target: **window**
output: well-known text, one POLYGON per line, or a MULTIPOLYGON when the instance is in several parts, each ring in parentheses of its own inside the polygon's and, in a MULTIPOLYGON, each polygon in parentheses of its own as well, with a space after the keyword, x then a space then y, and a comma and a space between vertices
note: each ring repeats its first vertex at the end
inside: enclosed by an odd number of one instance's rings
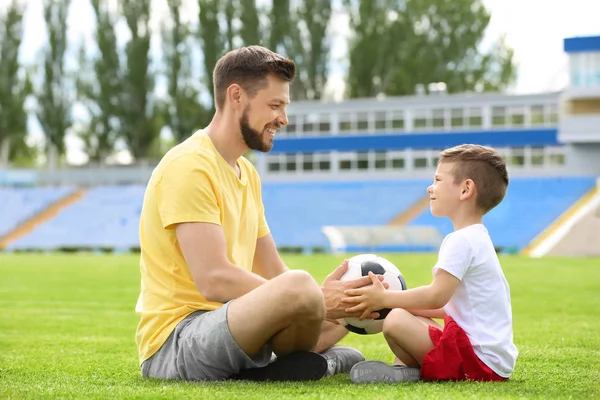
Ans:
POLYGON ((547 120, 550 124, 557 124, 558 122, 558 106, 554 104, 548 106, 548 115, 549 113, 547 120))
POLYGON ((386 169, 387 167, 387 156, 386 152, 376 152, 375 155, 375 169, 386 169))
POLYGON ((359 112, 357 115, 357 130, 362 131, 368 131, 369 129, 369 124, 368 117, 369 117, 368 113, 364 112, 359 112))
POLYGON ((427 158, 423 157, 415 157, 413 160, 413 164, 415 169, 419 169, 426 168, 427 166, 427 158))
POLYGON ((365 170, 369 169, 369 153, 367 152, 359 152, 357 155, 357 168, 360 170, 365 170))
POLYGON ((522 148, 513 148, 512 150, 511 148, 511 153, 509 165, 518 166, 523 166, 525 163, 524 149, 522 148))
POLYGON ((549 158, 549 164, 552 165, 557 166, 566 164, 565 163, 565 155, 563 154, 550 154, 548 158, 549 158))
POLYGON ((464 125, 463 114, 464 110, 460 108, 456 109, 451 109, 451 128, 462 128, 464 125))
POLYGON ((297 124, 296 126, 297 117, 293 115, 289 115, 291 116, 288 116, 288 125, 286 128, 286 132, 289 133, 293 133, 297 132, 297 124))
POLYGON ((314 166, 313 163, 313 155, 311 154, 303 154, 303 158, 302 169, 305 171, 312 171, 314 166))
POLYGON ((481 128, 483 125, 482 111, 481 108, 470 108, 466 111, 468 111, 468 127, 473 128, 481 128))
POLYGON ((534 126, 544 125, 545 120, 544 115, 544 106, 542 105, 532 105, 531 108, 531 125, 534 126))
POLYGON ((438 129, 443 129, 445 126, 444 109, 434 109, 433 111, 432 126, 433 128, 438 129))
POLYGON ((506 125, 506 111, 505 107, 493 107, 492 110, 492 126, 497 127, 505 127, 506 125))
POLYGON ((297 166, 296 159, 296 155, 294 154, 290 154, 286 155, 286 171, 296 171, 297 166))
POLYGON ((516 107, 512 107, 509 109, 510 117, 510 126, 520 127, 525 125, 525 117, 524 108, 523 106, 520 106, 516 107))
POLYGON ((400 157, 394 157, 396 158, 392 158, 392 168, 395 169, 404 169, 405 165, 405 161, 404 158, 400 157))
POLYGON ((383 131, 387 129, 387 117, 386 112, 379 111, 375 113, 375 130, 378 131, 383 131))
POLYGON ((544 148, 540 147, 535 147, 531 149, 531 165, 534 166, 543 166, 544 164, 544 148))
POLYGON ((415 110, 414 117, 414 129, 419 130, 423 130, 427 128, 429 124, 428 117, 428 110, 415 110))
POLYGON ((349 132, 353 130, 354 130, 352 121, 353 119, 351 114, 347 113, 340 113, 340 132, 349 132))
POLYGON ((405 128, 404 115, 402 111, 394 111, 392 114, 391 119, 392 125, 392 129, 397 130, 404 130, 405 128))

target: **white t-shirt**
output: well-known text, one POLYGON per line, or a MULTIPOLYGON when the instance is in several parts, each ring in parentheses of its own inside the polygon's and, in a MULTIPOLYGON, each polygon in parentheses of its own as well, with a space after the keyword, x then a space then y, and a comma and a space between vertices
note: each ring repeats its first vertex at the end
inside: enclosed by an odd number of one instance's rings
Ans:
POLYGON ((512 316, 510 290, 486 227, 481 224, 475 224, 451 233, 444 238, 440 248, 438 261, 432 271, 434 276, 438 269, 443 269, 461 281, 449 302, 443 307, 447 315, 453 318, 458 325, 465 331, 473 346, 475 354, 490 368, 500 376, 508 378, 514 369, 518 353, 513 341, 512 316))

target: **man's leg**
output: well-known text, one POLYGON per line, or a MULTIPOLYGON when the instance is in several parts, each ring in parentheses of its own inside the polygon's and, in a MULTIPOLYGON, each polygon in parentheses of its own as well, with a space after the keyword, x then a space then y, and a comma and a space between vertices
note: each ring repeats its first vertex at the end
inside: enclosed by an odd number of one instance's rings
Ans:
POLYGON ((282 274, 247 294, 230 302, 227 318, 231 334, 242 350, 251 357, 259 353, 260 349, 268 342, 272 344, 274 352, 279 356, 299 351, 310 351, 314 349, 320 336, 325 313, 323 296, 319 286, 307 272, 294 270, 282 274))
POLYGON ((348 334, 348 330, 342 326, 328 321, 324 321, 322 327, 321 334, 315 347, 314 351, 321 353, 332 347, 348 334))

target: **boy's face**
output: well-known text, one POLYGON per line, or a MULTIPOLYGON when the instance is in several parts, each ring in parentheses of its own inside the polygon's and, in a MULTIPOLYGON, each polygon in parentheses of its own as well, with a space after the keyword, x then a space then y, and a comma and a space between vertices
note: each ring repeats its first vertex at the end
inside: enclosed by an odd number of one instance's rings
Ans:
POLYGON ((452 171, 455 163, 446 163, 442 162, 437 167, 434 179, 434 183, 428 187, 428 191, 430 199, 430 207, 432 215, 438 217, 452 217, 461 201, 461 197, 462 187, 461 183, 455 183, 452 171))

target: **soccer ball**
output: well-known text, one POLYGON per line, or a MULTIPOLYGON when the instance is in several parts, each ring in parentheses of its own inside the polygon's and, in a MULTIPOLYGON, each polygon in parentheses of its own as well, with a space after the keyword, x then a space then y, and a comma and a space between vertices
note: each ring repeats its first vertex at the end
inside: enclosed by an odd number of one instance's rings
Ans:
MULTIPOLYGON (((384 276, 384 282, 389 284, 388 290, 406 290, 407 286, 403 276, 397 267, 387 259, 373 254, 362 254, 348 259, 348 269, 345 274, 341 277, 341 281, 353 280, 368 275, 369 270, 375 274, 384 276)), ((350 317, 338 319, 338 322, 348 330, 355 333, 364 335, 369 334, 374 334, 382 332, 384 319, 390 313, 391 309, 376 310, 381 315, 376 319, 366 319, 360 320, 355 317, 350 317)))

